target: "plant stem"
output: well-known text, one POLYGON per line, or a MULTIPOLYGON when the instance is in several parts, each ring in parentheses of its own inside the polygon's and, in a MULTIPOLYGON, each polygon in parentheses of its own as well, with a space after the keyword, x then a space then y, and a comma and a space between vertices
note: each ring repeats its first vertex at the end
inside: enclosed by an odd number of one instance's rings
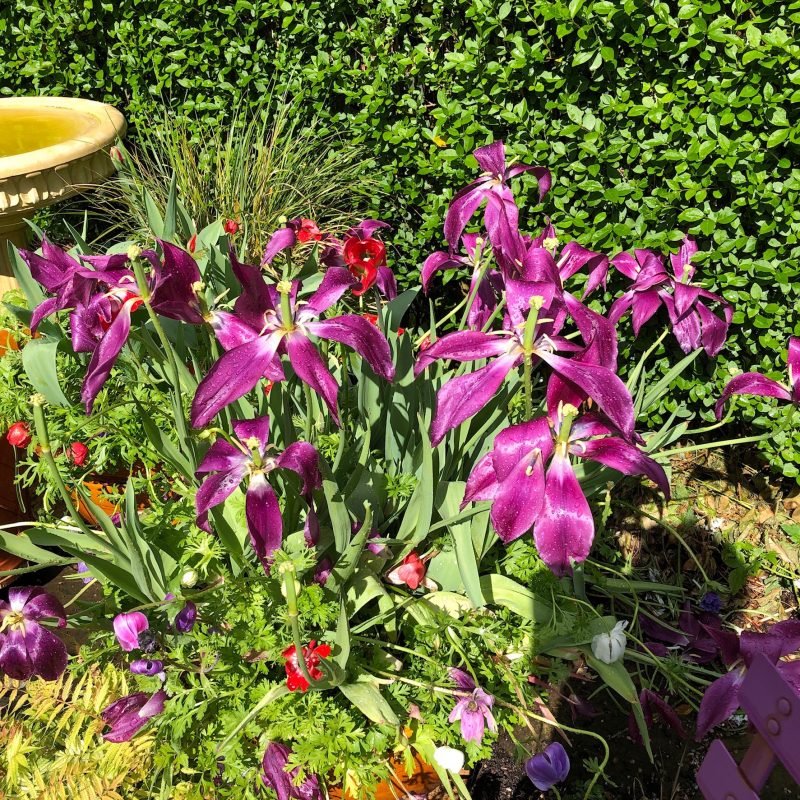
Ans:
POLYGON ((664 457, 703 450, 718 447, 722 447, 762 441, 767 439, 775 434, 770 433, 766 433, 761 435, 728 440, 720 442, 714 442, 683 448, 676 448, 672 450, 664 451, 656 453, 659 457, 664 457))
POLYGON ((535 296, 530 299, 530 309, 525 324, 523 335, 524 365, 523 378, 525 402, 525 411, 526 419, 530 420, 533 414, 532 397, 532 374, 533 346, 539 312, 542 306, 543 300, 540 296, 535 296))
POLYGON ((467 304, 465 309, 459 326, 459 330, 464 330, 469 314, 478 291, 483 281, 489 266, 489 259, 480 267, 477 278, 472 286, 467 298, 467 304))
POLYGON ((306 442, 311 442, 312 425, 313 425, 312 415, 313 401, 311 388, 307 383, 303 382, 304 394, 305 394, 306 408, 304 430, 304 438, 306 442))
POLYGON ((313 687, 316 682, 311 675, 306 664, 303 651, 303 647, 299 625, 299 615, 297 605, 297 598, 295 586, 296 574, 294 566, 291 562, 285 562, 282 566, 283 585, 287 602, 288 615, 292 634, 298 666, 309 686, 313 687))

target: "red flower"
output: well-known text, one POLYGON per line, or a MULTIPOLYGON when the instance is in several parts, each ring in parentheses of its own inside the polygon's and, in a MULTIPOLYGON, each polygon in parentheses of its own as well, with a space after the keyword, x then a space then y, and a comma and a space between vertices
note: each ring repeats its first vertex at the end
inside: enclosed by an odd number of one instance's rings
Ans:
POLYGON ((420 339, 418 347, 421 353, 431 347, 430 334, 426 334, 420 339))
POLYGON ((406 584, 412 591, 417 589, 420 585, 424 585, 426 588, 433 589, 437 588, 435 583, 426 577, 426 566, 425 562, 429 556, 425 558, 420 558, 417 552, 413 551, 408 554, 400 565, 388 573, 387 578, 390 582, 396 585, 406 584))
POLYGON ((386 247, 380 240, 370 237, 363 239, 353 235, 345 241, 343 248, 343 258, 350 272, 361 281, 361 288, 352 290, 355 296, 360 296, 376 282, 378 267, 386 265, 386 247))
POLYGON ((275 382, 271 380, 266 380, 265 383, 263 390, 265 395, 269 395, 275 384, 275 382))
MULTIPOLYGON (((359 315, 371 322, 374 326, 378 327, 378 318, 376 314, 363 313, 359 315)), ((405 333, 405 329, 401 327, 397 329, 397 334, 401 335, 405 333)))
POLYGON ((68 449, 68 456, 76 466, 83 466, 89 454, 89 448, 84 444, 80 442, 72 442, 68 449))
POLYGON ((109 154, 112 160, 120 164, 124 163, 124 157, 122 151, 118 147, 112 146, 109 151, 109 154))
POLYGON ((224 221, 223 229, 226 234, 230 236, 234 235, 239 232, 240 226, 237 220, 229 219, 224 221))
POLYGON ((300 218, 299 222, 300 224, 296 231, 296 237, 298 242, 303 243, 310 241, 320 241, 322 238, 322 233, 319 229, 316 222, 310 219, 304 218, 300 218))
POLYGON ((30 443, 32 439, 28 423, 22 422, 15 422, 8 430, 6 437, 8 442, 15 447, 27 447, 30 443))
MULTIPOLYGON (((282 655, 285 660, 285 668, 287 676, 287 688, 291 691, 300 690, 304 692, 308 690, 310 684, 306 679, 300 668, 295 646, 293 645, 283 651, 282 655)), ((310 676, 316 681, 321 680, 325 674, 319 669, 320 659, 329 657, 332 649, 326 644, 321 644, 317 647, 315 640, 311 640, 308 646, 302 648, 303 657, 310 676)))
POLYGON ((196 250, 197 240, 197 234, 193 234, 189 240, 187 244, 187 248, 188 252, 193 254, 196 250))

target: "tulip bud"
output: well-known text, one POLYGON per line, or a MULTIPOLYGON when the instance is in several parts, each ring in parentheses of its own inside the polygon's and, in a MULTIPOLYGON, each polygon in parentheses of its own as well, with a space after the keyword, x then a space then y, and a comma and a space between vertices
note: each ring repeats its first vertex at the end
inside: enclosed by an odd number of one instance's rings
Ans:
POLYGON ((593 655, 600 661, 607 664, 611 664, 618 661, 623 657, 626 647, 626 636, 624 631, 627 626, 627 621, 617 622, 611 631, 607 633, 602 633, 593 637, 591 644, 593 655))
POLYGON ((83 466, 89 454, 89 450, 87 446, 80 442, 72 442, 68 449, 68 456, 73 463, 77 466, 83 466))
POLYGON ((112 146, 109 151, 109 154, 112 160, 113 161, 119 164, 124 164, 124 156, 120 148, 116 146, 112 146))
POLYGON ((177 614, 174 622, 176 630, 182 633, 187 633, 191 631, 195 624, 197 617, 197 609, 195 604, 191 601, 187 601, 183 609, 177 614))
POLYGON ((196 250, 197 240, 197 234, 193 234, 189 240, 187 244, 187 248, 188 252, 194 254, 196 250))
POLYGON ((229 219, 224 222, 223 228, 224 232, 230 236, 234 235, 238 232, 240 228, 239 223, 235 220, 229 219))
POLYGON ((15 422, 8 430, 6 437, 8 442, 15 447, 27 447, 30 443, 32 438, 28 424, 24 422, 15 422))

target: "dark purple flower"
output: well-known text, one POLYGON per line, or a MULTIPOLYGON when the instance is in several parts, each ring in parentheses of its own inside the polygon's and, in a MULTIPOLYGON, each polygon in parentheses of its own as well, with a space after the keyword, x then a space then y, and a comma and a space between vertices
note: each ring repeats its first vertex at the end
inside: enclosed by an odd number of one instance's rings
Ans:
POLYGON ((314 582, 321 586, 324 586, 329 577, 333 567, 332 561, 325 556, 318 564, 313 577, 314 582))
POLYGON ((307 774, 304 780, 297 782, 299 768, 287 769, 288 761, 291 751, 286 745, 276 742, 270 742, 265 751, 262 762, 262 780, 265 786, 275 791, 279 800, 324 800, 324 795, 320 787, 318 776, 307 774))
MULTIPOLYGON (((76 563, 76 572, 81 573, 88 573, 89 570, 85 562, 81 561, 76 563)), ((89 583, 94 579, 90 574, 86 577, 82 577, 82 581, 85 585, 89 583)))
POLYGON ((715 592, 707 592, 702 597, 700 601, 699 606, 702 610, 714 614, 719 614, 722 609, 722 601, 720 596, 715 592))
POLYGON ((478 500, 491 501, 491 522, 502 540, 507 544, 532 529, 537 549, 544 562, 558 575, 570 573, 572 561, 581 562, 587 557, 593 540, 594 526, 592 515, 569 457, 596 461, 626 475, 645 475, 656 483, 665 495, 669 498, 669 483, 662 467, 631 444, 618 437, 615 427, 596 414, 587 413, 580 416, 576 407, 562 401, 558 393, 548 392, 548 416, 506 428, 496 436, 492 450, 478 461, 468 479, 463 504, 478 500))
POLYGON ((456 193, 451 201, 444 224, 444 235, 451 248, 456 247, 469 220, 486 199, 485 223, 491 239, 495 242, 495 231, 502 225, 509 225, 516 228, 518 220, 518 210, 507 181, 525 172, 531 171, 538 180, 540 201, 546 194, 551 186, 551 176, 549 170, 543 167, 521 164, 507 165, 504 144, 501 140, 475 150, 474 155, 483 172, 477 179, 456 193))
POLYGON ((67 660, 67 652, 64 643, 54 634, 38 622, 45 618, 56 619, 60 628, 66 626, 66 613, 61 602, 40 587, 13 587, 8 590, 8 601, 0 601, 0 670, 14 680, 26 680, 36 674, 46 680, 55 680, 65 671, 67 660))
POLYGON ((335 420, 339 425, 337 406, 338 386, 309 336, 340 342, 352 348, 366 360, 377 374, 391 381, 395 377, 389 345, 384 336, 368 321, 357 315, 345 315, 327 319, 317 319, 356 283, 354 277, 344 268, 328 268, 318 289, 305 301, 297 300, 300 282, 281 281, 275 286, 267 284, 258 268, 238 263, 233 256, 232 267, 243 288, 232 313, 223 316, 217 333, 227 351, 214 365, 198 387, 192 406, 191 420, 194 427, 203 427, 222 409, 254 388, 260 379, 266 375, 272 380, 277 379, 266 373, 276 363, 280 368, 280 356, 286 354, 297 376, 325 400, 335 420))
POLYGON ((541 791, 548 791, 556 784, 565 780, 569 774, 570 766, 569 758, 563 746, 557 742, 553 742, 541 753, 533 756, 525 762, 525 770, 532 783, 541 791))
POLYGON ((636 249, 635 257, 623 252, 611 260, 618 270, 633 281, 631 288, 613 303, 608 316, 615 325, 628 310, 632 308, 634 333, 637 337, 643 324, 649 320, 663 304, 667 310, 674 334, 682 350, 687 353, 702 346, 710 357, 717 355, 724 345, 732 316, 732 307, 723 298, 691 283, 695 270, 690 259, 698 250, 695 241, 686 236, 678 253, 671 255, 673 274, 668 273, 662 257, 648 250, 636 249), (715 302, 722 307, 723 320, 713 314, 701 298, 715 302))
POLYGON ((270 422, 268 415, 252 420, 239 420, 232 423, 237 442, 233 444, 223 439, 218 439, 211 445, 197 471, 197 475, 210 473, 196 493, 195 503, 199 527, 209 531, 208 510, 221 503, 237 489, 243 480, 247 480, 245 508, 250 540, 265 570, 269 571, 272 553, 282 544, 282 519, 277 497, 266 478, 276 468, 292 470, 302 480, 301 493, 310 501, 312 491, 320 487, 319 457, 315 448, 307 442, 295 442, 278 454, 269 443, 270 422))
POLYGON ((181 633, 189 633, 193 628, 197 619, 197 608, 194 602, 188 600, 182 609, 178 613, 175 618, 174 623, 176 630, 181 633))
POLYGON ((157 675, 163 671, 163 662, 159 660, 141 659, 137 659, 130 663, 130 671, 135 674, 140 674, 150 676, 157 675))
POLYGON ((167 695, 162 689, 151 696, 141 692, 134 693, 117 700, 102 711, 101 718, 111 728, 103 737, 108 741, 116 743, 129 741, 148 721, 163 711, 167 695))
MULTIPOLYGON (((645 687, 640 693, 639 700, 643 713, 645 724, 648 730, 652 729, 656 714, 672 729, 680 739, 687 739, 687 734, 675 710, 657 693, 645 687)), ((628 720, 628 728, 631 739, 639 744, 644 744, 634 715, 630 713, 628 720)))
POLYGON ((142 612, 131 612, 117 614, 113 621, 113 628, 119 644, 124 651, 129 652, 140 647, 140 637, 149 627, 149 623, 147 618, 142 612))
POLYGON ((461 690, 472 694, 459 698, 449 717, 449 723, 460 721, 461 734, 465 741, 474 741, 481 744, 486 726, 492 732, 496 732, 497 728, 492 712, 494 697, 476 685, 473 679, 465 672, 456 668, 450 668, 449 673, 450 677, 461 690))
POLYGON ((800 404, 800 337, 791 337, 788 344, 787 363, 789 386, 787 387, 757 372, 747 372, 734 377, 727 384, 715 407, 716 418, 721 419, 723 405, 734 394, 772 397, 800 404))

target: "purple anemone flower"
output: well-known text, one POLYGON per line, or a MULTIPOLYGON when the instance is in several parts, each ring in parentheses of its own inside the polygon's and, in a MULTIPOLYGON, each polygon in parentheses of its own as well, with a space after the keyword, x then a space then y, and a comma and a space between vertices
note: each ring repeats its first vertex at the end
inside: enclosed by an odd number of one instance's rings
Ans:
POLYGON ((518 220, 518 210, 507 181, 526 172, 532 172, 538 181, 540 201, 551 187, 551 174, 547 168, 522 164, 507 165, 504 142, 497 141, 475 150, 474 155, 483 172, 477 179, 457 192, 451 201, 444 224, 444 235, 451 248, 456 246, 469 220, 486 199, 485 223, 490 237, 494 242, 496 229, 502 224, 516 227, 518 220))
POLYGON ((789 388, 757 372, 747 372, 734 377, 727 384, 715 407, 716 418, 721 419, 723 405, 733 394, 772 397, 800 404, 800 337, 791 337, 788 344, 787 361, 787 367, 789 382, 789 388))
POLYGON ((507 544, 532 529, 535 542, 541 558, 556 575, 571 573, 572 563, 586 560, 593 540, 594 524, 590 509, 569 457, 593 460, 627 475, 645 475, 656 483, 664 494, 669 498, 669 484, 663 468, 633 445, 618 437, 618 430, 601 417, 591 413, 580 414, 575 406, 561 400, 557 393, 548 392, 548 415, 507 428, 496 436, 492 450, 478 461, 468 478, 463 504, 482 500, 491 502, 491 521, 498 535, 507 544))
POLYGON ((800 620, 787 620, 773 625, 766 633, 744 631, 739 638, 738 648, 732 652, 721 651, 726 665, 735 667, 708 686, 701 701, 697 718, 696 741, 701 740, 712 728, 728 719, 739 706, 739 692, 748 668, 757 654, 762 653, 775 665, 788 684, 800 695, 800 661, 781 661, 783 656, 790 655, 800 650, 800 620))
POLYGON ((492 732, 497 732, 497 727, 492 712, 494 697, 476 685, 470 675, 457 668, 450 668, 449 673, 450 677, 461 690, 472 694, 459 698, 449 717, 449 723, 460 721, 461 734, 465 741, 474 741, 481 744, 486 726, 492 732))
POLYGON ((506 279, 506 298, 509 312, 502 331, 459 331, 446 335, 421 353, 415 366, 416 375, 437 359, 465 362, 493 358, 486 366, 449 380, 438 390, 436 412, 431 427, 431 442, 436 447, 448 432, 481 410, 496 393, 510 372, 524 362, 530 340, 529 357, 534 361, 545 361, 567 385, 591 398, 627 439, 633 436, 634 418, 632 397, 609 363, 616 360, 616 341, 613 329, 603 318, 564 296, 567 304, 562 315, 560 300, 553 298, 557 288, 552 282, 522 281, 506 279), (580 351, 580 346, 557 335, 567 310, 572 313, 581 333, 587 340, 585 349, 575 358, 568 360, 554 351, 580 351))
POLYGON ((113 621, 113 628, 117 639, 120 646, 124 651, 129 652, 140 647, 140 635, 149 628, 149 623, 147 618, 142 612, 130 612, 117 614, 113 621))
POLYGON ((637 249, 634 256, 624 252, 611 259, 614 266, 633 282, 629 290, 613 303, 608 315, 610 321, 615 324, 628 310, 632 308, 634 336, 638 336, 641 327, 664 305, 667 310, 674 334, 682 350, 687 353, 700 347, 711 357, 717 356, 724 344, 732 317, 732 307, 723 298, 691 283, 696 270, 691 264, 691 259, 698 249, 695 241, 686 236, 678 253, 671 255, 672 276, 667 270, 662 257, 649 250, 637 249), (701 298, 718 303, 722 308, 723 318, 714 315, 701 298))
POLYGON ((140 674, 150 676, 155 676, 163 671, 163 662, 159 660, 143 659, 137 659, 130 663, 130 671, 135 674, 140 674))
POLYGON ((570 770, 570 763, 568 755, 562 745, 557 742, 553 742, 541 753, 533 756, 525 762, 525 770, 532 783, 541 791, 547 791, 567 778, 570 770))
POLYGON ((178 613, 175 618, 174 623, 176 630, 181 633, 189 633, 193 628, 197 619, 197 608, 195 603, 191 601, 187 601, 182 609, 178 613))
POLYGON ((0 601, 0 670, 14 680, 27 680, 36 674, 46 680, 55 680, 65 671, 67 660, 67 651, 63 642, 52 632, 40 624, 40 619, 49 618, 56 619, 60 628, 66 626, 66 612, 60 601, 39 587, 11 587, 8 592, 8 601, 0 601))
POLYGON ((133 693, 116 701, 104 709, 101 713, 102 720, 111 728, 104 736, 105 740, 116 743, 129 741, 151 719, 162 712, 167 695, 162 689, 150 696, 142 692, 133 693))
POLYGON ((481 260, 485 258, 490 247, 487 239, 476 234, 465 234, 461 239, 467 254, 463 256, 450 252, 438 251, 431 254, 425 261, 421 270, 421 278, 423 290, 427 294, 433 273, 441 270, 471 268, 471 280, 468 294, 476 293, 468 311, 467 324, 471 330, 481 330, 486 324, 497 307, 498 299, 503 287, 502 276, 497 270, 488 269, 482 277, 481 260))
POLYGON ((395 377, 389 344, 377 328, 359 315, 345 315, 327 319, 317 319, 357 282, 347 269, 328 268, 318 289, 305 301, 297 300, 300 281, 281 281, 276 286, 268 285, 257 268, 240 263, 233 258, 232 267, 244 290, 235 303, 233 314, 226 315, 221 325, 225 338, 239 337, 237 345, 229 347, 201 382, 192 404, 191 420, 194 427, 203 427, 223 408, 249 392, 282 355, 286 354, 297 376, 325 400, 335 421, 339 424, 337 408, 338 385, 326 366, 310 336, 340 342, 352 348, 366 360, 377 374, 390 381, 395 377))
POLYGON ((269 473, 278 468, 292 470, 302 480, 301 493, 310 501, 312 491, 320 487, 319 455, 314 447, 306 442, 295 442, 280 453, 274 452, 274 446, 269 444, 270 421, 268 416, 251 420, 238 420, 233 422, 233 429, 237 440, 235 444, 220 438, 211 445, 197 471, 197 475, 211 473, 197 491, 195 501, 199 527, 209 531, 208 510, 221 503, 237 489, 243 480, 247 479, 245 509, 251 543, 265 570, 269 571, 272 553, 281 545, 283 524, 277 497, 267 480, 269 473))
POLYGON ((320 787, 318 776, 308 773, 303 781, 297 782, 299 767, 289 770, 287 768, 289 757, 292 751, 286 745, 276 742, 270 742, 265 751, 262 762, 262 781, 266 787, 272 789, 277 794, 278 800, 323 800, 324 795, 320 787))

